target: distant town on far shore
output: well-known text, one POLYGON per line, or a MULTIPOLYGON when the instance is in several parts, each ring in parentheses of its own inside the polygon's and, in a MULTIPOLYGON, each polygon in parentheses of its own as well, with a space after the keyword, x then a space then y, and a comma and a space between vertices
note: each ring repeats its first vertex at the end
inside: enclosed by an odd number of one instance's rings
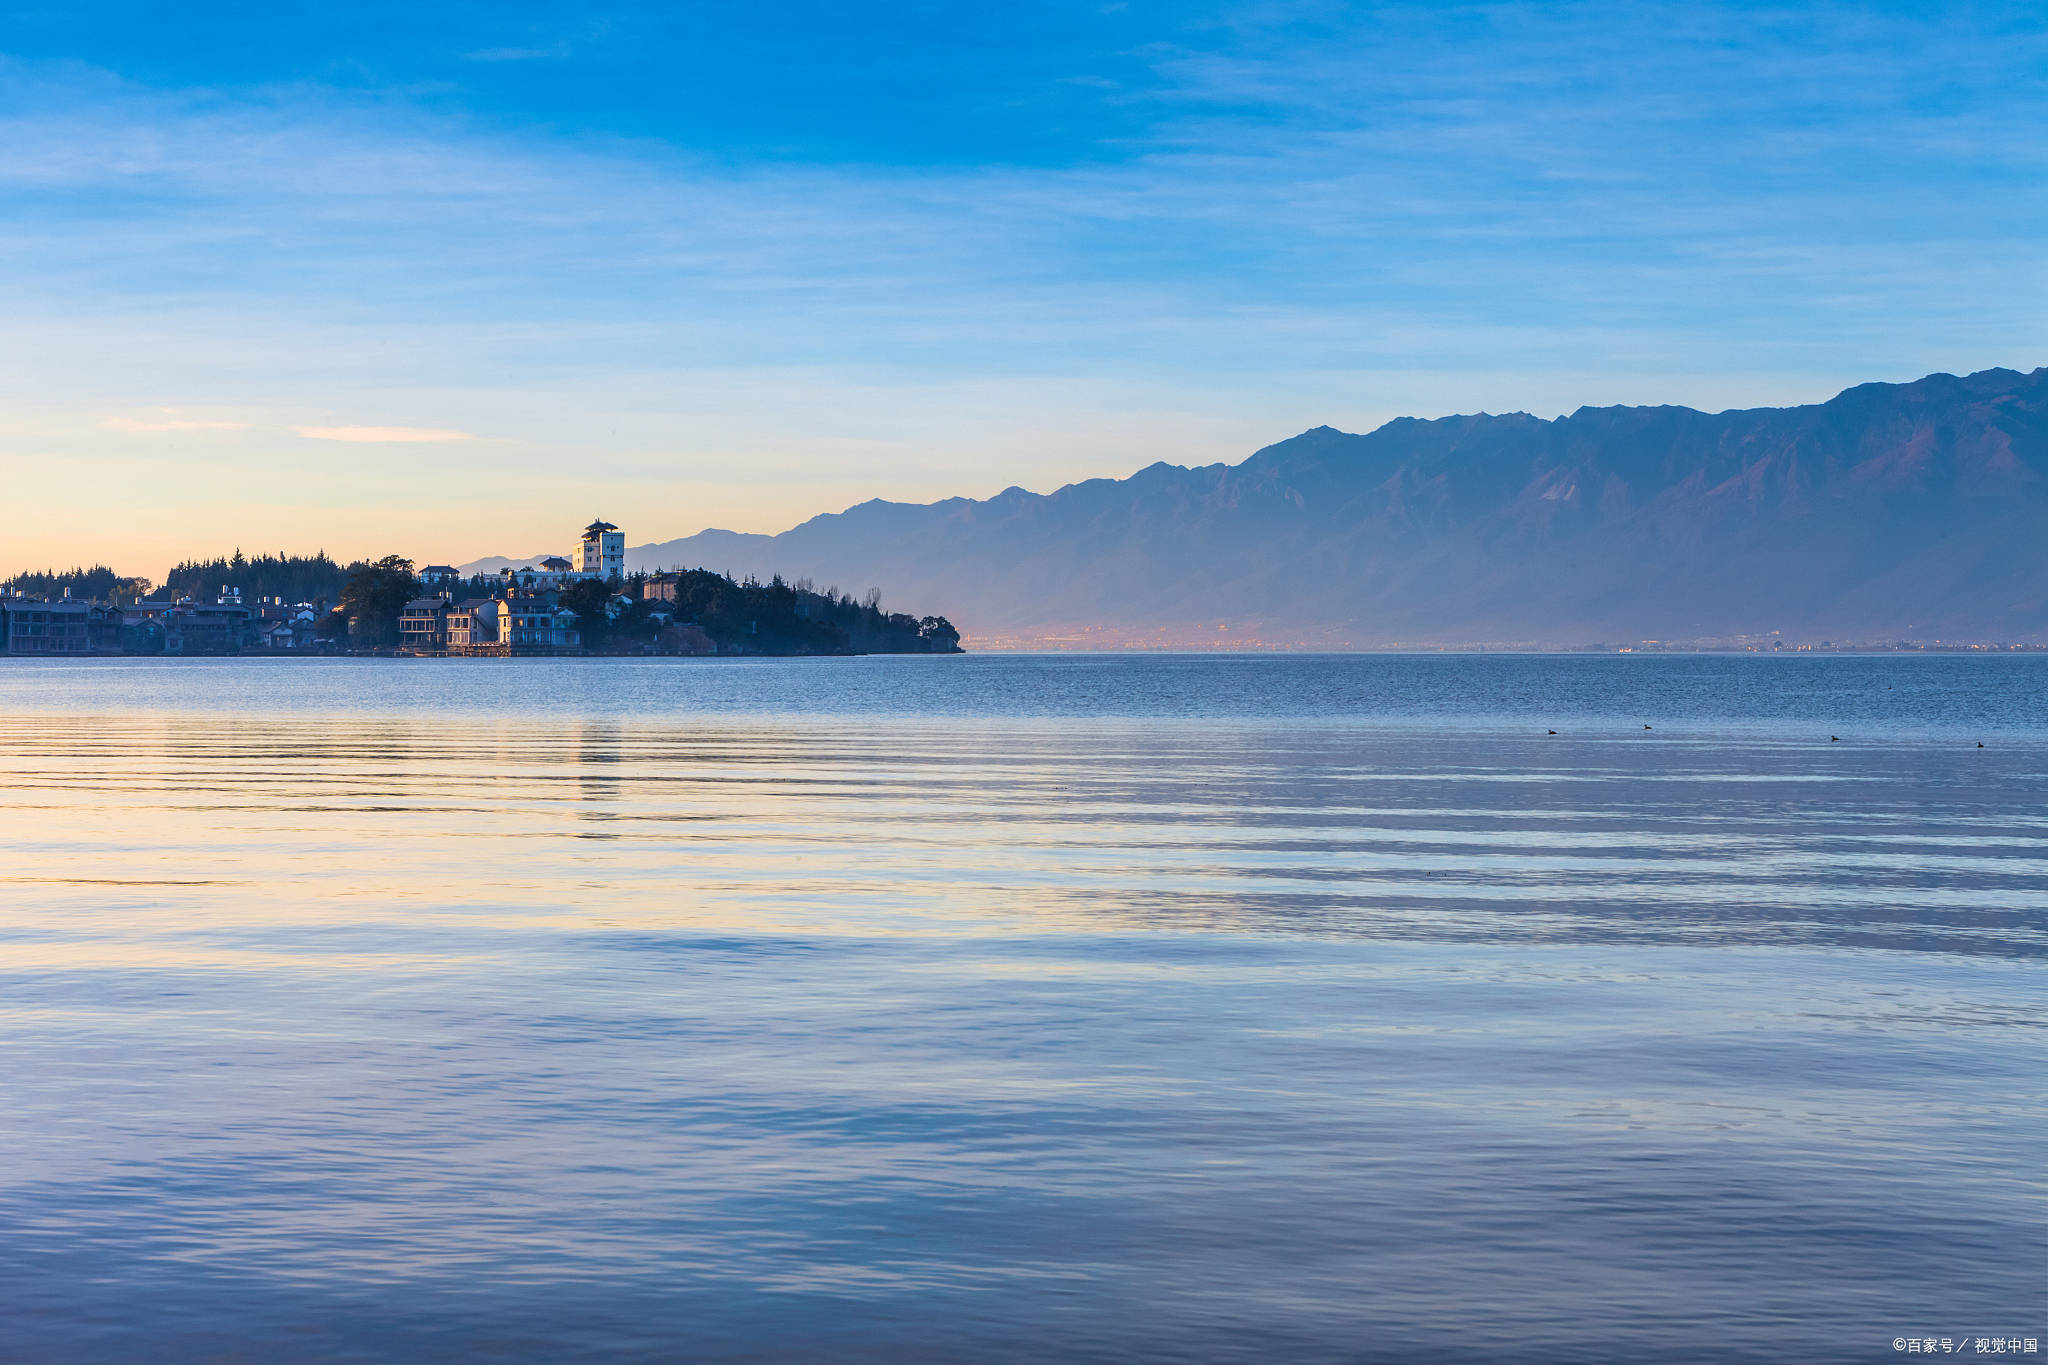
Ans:
POLYGON ((0 652, 25 656, 309 654, 505 657, 604 655, 824 655, 961 652, 959 632, 944 617, 885 612, 876 590, 861 598, 803 581, 740 579, 703 569, 627 573, 623 533, 612 523, 596 519, 583 530, 573 554, 467 577, 443 563, 420 568, 398 555, 341 566, 323 553, 181 562, 161 586, 102 567, 17 575, 0 588, 0 652))

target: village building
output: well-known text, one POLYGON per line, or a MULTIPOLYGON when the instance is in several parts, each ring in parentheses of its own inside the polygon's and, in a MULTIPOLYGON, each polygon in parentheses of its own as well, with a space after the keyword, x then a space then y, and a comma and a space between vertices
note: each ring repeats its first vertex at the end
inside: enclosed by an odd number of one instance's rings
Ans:
POLYGON ((625 558, 624 535, 613 524, 595 519, 584 531, 579 549, 578 569, 583 576, 623 581, 625 574, 625 558))
POLYGON ((63 599, 49 600, 16 596, 0 597, 0 648, 9 654, 73 656, 120 652, 120 617, 110 608, 82 599, 72 599, 68 594, 63 599))
POLYGON ((548 556, 539 561, 537 566, 518 568, 508 567, 501 571, 508 591, 550 591, 585 576, 577 570, 569 559, 559 556, 548 556))
MULTIPOLYGON (((65 597, 54 601, 0 593, 0 653, 82 655, 101 653, 213 655, 336 648, 321 635, 328 602, 291 604, 271 595, 245 602, 239 587, 225 583, 212 603, 186 595, 144 596, 118 606, 65 597)), ((398 622, 399 650, 410 655, 579 653, 583 642, 577 612, 562 606, 557 592, 568 585, 594 580, 610 584, 602 608, 606 620, 617 621, 640 605, 625 589, 625 538, 614 524, 597 519, 584 529, 574 557, 549 556, 528 567, 505 567, 498 595, 453 601, 453 590, 465 581, 459 570, 447 564, 430 564, 418 574, 422 585, 439 591, 406 602, 398 622)), ((350 618, 349 635, 356 636, 369 625, 350 618)), ((667 625, 671 614, 663 610, 656 624, 667 625)))
POLYGON ((561 607, 552 592, 511 594, 500 603, 500 640, 508 654, 550 653, 579 649, 581 644, 574 611, 561 607))
POLYGON ((446 619, 447 651, 452 654, 491 653, 499 643, 498 618, 501 603, 494 598, 473 598, 452 604, 446 619))
POLYGON ((160 618, 163 628, 163 649, 166 654, 187 656, 236 654, 256 643, 251 610, 237 599, 207 604, 199 603, 183 598, 160 618))
POLYGON ((255 609, 245 604, 239 593, 225 587, 214 603, 202 603, 189 596, 142 598, 117 610, 123 650, 133 653, 162 653, 176 655, 219 655, 240 653, 243 649, 262 647, 261 633, 264 625, 255 609))
POLYGON ((624 535, 614 524, 597 519, 584 529, 573 559, 560 556, 548 556, 529 566, 507 566, 500 571, 506 591, 542 591, 553 590, 579 580, 594 579, 623 582, 626 573, 624 535))
POLYGON ((316 628, 321 612, 311 603, 286 604, 282 598, 260 598, 256 611, 255 629, 258 642, 264 649, 275 650, 307 649, 316 642, 316 628))
POLYGON ((447 621, 452 603, 444 595, 411 600, 405 604, 399 620, 399 647, 401 651, 421 655, 438 655, 446 652, 448 640, 447 621))

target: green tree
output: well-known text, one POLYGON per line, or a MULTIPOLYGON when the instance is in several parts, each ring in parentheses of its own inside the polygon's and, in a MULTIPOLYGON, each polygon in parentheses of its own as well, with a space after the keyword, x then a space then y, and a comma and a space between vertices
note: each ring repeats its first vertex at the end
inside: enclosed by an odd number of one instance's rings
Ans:
POLYGON ((412 561, 398 556, 387 556, 373 563, 358 563, 350 566, 349 576, 342 588, 340 602, 343 611, 357 620, 356 643, 365 646, 391 645, 397 643, 399 619, 407 602, 419 593, 420 587, 414 575, 412 561))
POLYGON ((50 570, 20 574, 0 584, 0 591, 20 593, 27 596, 60 598, 68 589, 74 597, 111 601, 115 599, 124 580, 112 569, 105 566, 95 566, 90 569, 79 567, 66 571, 50 570))
POLYGON ((171 595, 188 595, 209 602, 224 584, 238 588, 246 598, 281 597, 288 603, 335 601, 348 573, 323 552, 306 557, 281 552, 248 558, 237 550, 234 557, 183 561, 169 570, 164 586, 171 595))
POLYGON ((607 616, 607 608, 614 589, 608 582, 598 579, 580 579, 571 582, 561 589, 557 596, 558 603, 577 614, 576 626, 584 649, 602 651, 610 642, 611 624, 607 616))

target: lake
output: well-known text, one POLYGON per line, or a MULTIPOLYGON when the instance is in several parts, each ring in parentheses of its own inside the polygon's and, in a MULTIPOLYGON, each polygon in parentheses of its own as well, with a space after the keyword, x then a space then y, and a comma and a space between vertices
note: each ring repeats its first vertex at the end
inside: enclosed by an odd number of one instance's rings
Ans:
POLYGON ((1902 1338, 2048 1337, 2048 656, 985 656, 808 660, 0 660, 0 1152, 0 1360, 1878 1360, 1902 1338))

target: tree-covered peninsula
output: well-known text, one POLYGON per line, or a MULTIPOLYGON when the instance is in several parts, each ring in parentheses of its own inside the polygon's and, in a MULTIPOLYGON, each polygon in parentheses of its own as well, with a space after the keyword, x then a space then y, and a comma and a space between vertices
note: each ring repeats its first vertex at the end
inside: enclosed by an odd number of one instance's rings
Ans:
POLYGON ((403 627, 408 618, 432 615, 441 600, 450 612, 486 606, 510 612, 525 608, 548 614, 556 629, 549 646, 560 652, 607 654, 836 655, 876 653, 958 653, 960 634, 944 617, 885 612, 877 592, 862 598, 780 578, 740 580, 704 569, 658 574, 636 573, 618 579, 578 578, 534 589, 523 584, 518 572, 423 583, 408 560, 395 556, 351 566, 334 607, 319 623, 318 634, 352 649, 406 648, 414 644, 403 627))

